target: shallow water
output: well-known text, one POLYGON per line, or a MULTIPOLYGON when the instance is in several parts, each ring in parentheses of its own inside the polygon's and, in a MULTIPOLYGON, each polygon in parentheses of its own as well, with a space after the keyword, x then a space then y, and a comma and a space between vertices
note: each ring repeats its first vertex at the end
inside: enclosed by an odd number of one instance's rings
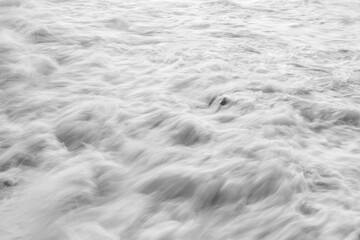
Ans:
POLYGON ((299 239, 354 240, 360 237, 360 83, 360 2, 356 0, 266 0, 191 0, 126 1, 114 0, 0 0, 0 240, 99 240, 132 239, 146 240, 199 239, 252 239, 299 239))

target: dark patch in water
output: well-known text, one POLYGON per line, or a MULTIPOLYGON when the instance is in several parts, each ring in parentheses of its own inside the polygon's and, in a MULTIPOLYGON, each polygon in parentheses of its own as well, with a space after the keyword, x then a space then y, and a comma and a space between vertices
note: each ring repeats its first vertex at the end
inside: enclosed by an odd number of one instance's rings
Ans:
POLYGON ((228 102, 228 100, 225 96, 220 103, 221 106, 223 106, 227 104, 228 102))

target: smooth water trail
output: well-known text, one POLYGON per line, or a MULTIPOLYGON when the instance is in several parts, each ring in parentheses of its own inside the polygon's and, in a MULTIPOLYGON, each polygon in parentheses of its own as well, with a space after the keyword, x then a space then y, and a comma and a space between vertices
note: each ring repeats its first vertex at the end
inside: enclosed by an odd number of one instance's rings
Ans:
POLYGON ((360 165, 359 160, 360 134, 360 2, 353 0, 292 0, 288 1, 262 0, 157 0, 149 1, 89 0, 0 0, 0 240, 42 240, 197 239, 277 239, 338 239, 357 240, 360 233, 360 165))

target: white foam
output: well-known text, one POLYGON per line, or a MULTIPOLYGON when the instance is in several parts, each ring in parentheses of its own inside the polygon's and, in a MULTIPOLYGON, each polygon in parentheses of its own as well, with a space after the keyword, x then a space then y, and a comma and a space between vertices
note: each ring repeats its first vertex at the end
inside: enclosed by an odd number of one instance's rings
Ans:
POLYGON ((359 45, 360 29, 358 11, 360 5, 356 0, 339 1, 207 0, 105 1, 0 0, 0 240, 78 240, 153 239, 358 239, 360 218, 358 200, 360 196, 359 145, 359 45))

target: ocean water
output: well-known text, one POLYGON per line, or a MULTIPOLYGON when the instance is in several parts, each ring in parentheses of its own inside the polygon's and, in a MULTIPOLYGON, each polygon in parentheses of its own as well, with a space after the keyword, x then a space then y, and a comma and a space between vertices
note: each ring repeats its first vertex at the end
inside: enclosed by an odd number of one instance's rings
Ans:
POLYGON ((360 240, 360 0, 64 0, 0 0, 0 240, 307 240, 307 239, 360 240))

